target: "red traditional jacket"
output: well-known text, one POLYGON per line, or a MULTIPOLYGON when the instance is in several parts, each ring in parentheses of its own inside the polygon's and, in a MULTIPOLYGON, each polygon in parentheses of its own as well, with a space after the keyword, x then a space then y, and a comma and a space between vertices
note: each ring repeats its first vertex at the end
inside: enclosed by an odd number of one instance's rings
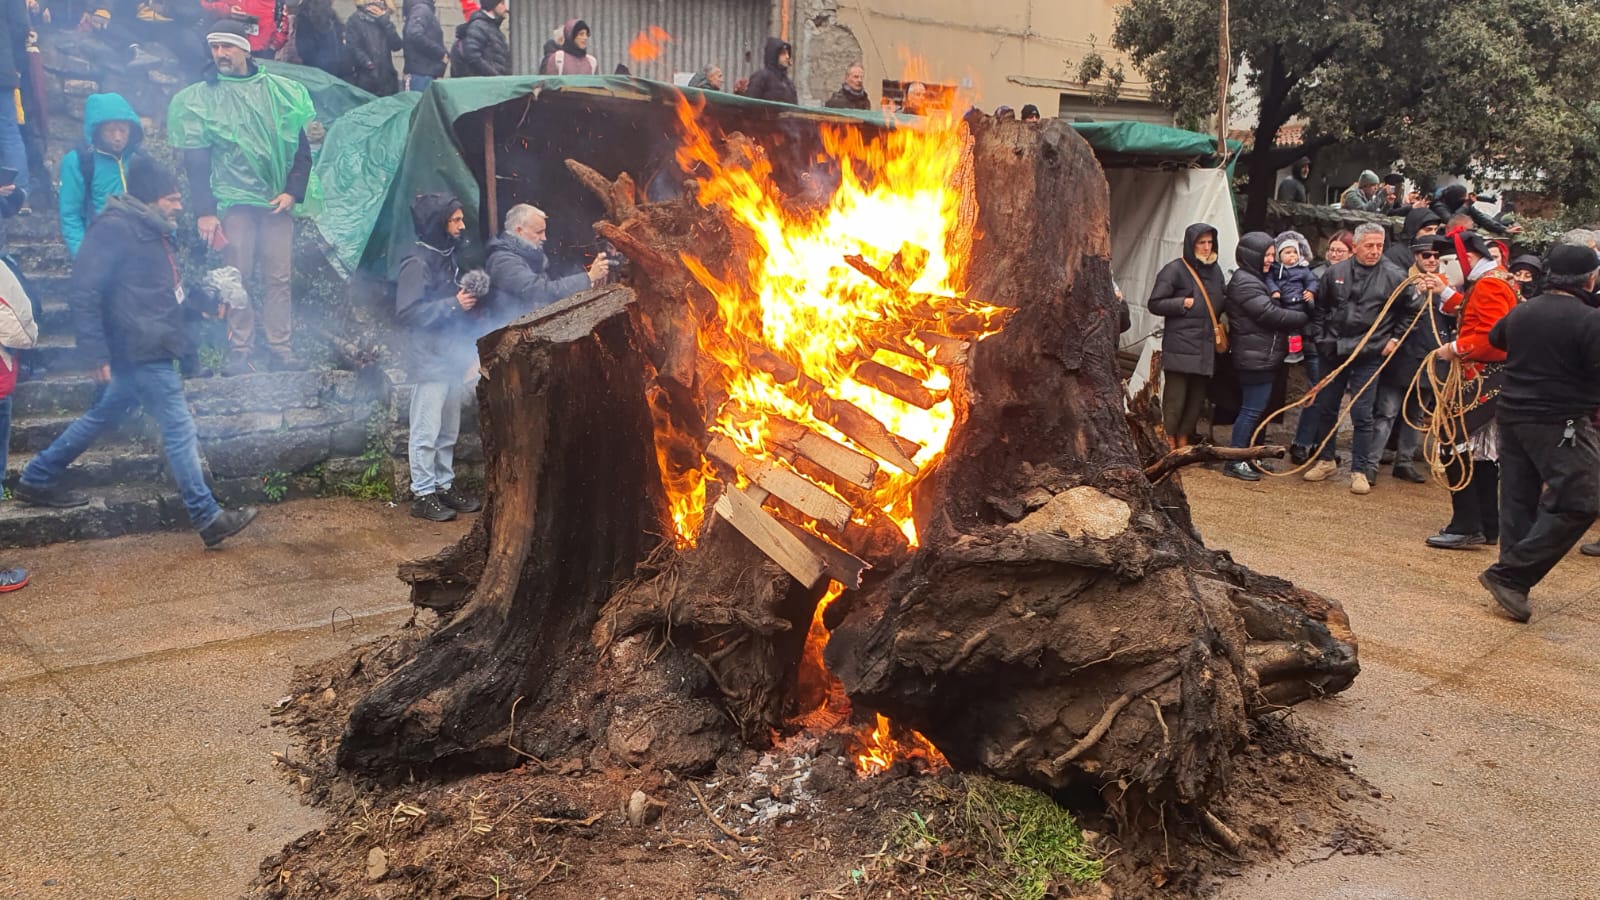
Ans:
POLYGON ((1465 293, 1458 292, 1443 305, 1444 312, 1458 315, 1458 335, 1455 341, 1455 349, 1464 362, 1467 377, 1476 378, 1483 366, 1469 364, 1503 362, 1507 354, 1489 344, 1488 335, 1495 324, 1515 307, 1519 299, 1513 276, 1503 268, 1497 267, 1485 274, 1465 293))

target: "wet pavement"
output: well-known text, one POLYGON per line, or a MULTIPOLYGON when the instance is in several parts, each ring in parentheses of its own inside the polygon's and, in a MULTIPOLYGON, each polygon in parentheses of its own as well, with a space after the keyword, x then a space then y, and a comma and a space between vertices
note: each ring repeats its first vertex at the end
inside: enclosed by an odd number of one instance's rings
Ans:
POLYGON ((1600 755, 1594 750, 1600 726, 1600 561, 1572 553, 1532 595, 1533 621, 1522 626, 1502 617, 1475 578, 1493 559, 1494 550, 1437 551, 1421 543, 1449 519, 1448 497, 1441 487, 1380 480, 1367 497, 1351 495, 1343 475, 1321 484, 1278 478, 1249 486, 1208 470, 1184 474, 1198 525, 1209 546, 1229 550, 1238 561, 1342 600, 1360 642, 1362 674, 1344 695, 1296 706, 1296 715, 1319 733, 1330 750, 1350 752, 1356 771, 1392 798, 1361 805, 1393 848, 1379 855, 1325 857, 1328 849, 1308 848, 1228 883, 1221 894, 1230 900, 1376 900, 1480 897, 1555 900, 1600 897, 1600 755))
POLYGON ((294 666, 321 659, 398 627, 409 617, 406 588, 394 575, 398 560, 433 552, 464 531, 466 523, 425 524, 383 504, 318 499, 273 506, 222 551, 205 553, 193 532, 156 534, 3 552, 3 562, 28 566, 35 581, 22 591, 0 597, 0 844, 0 898, 204 900, 237 896, 262 859, 323 820, 271 768, 271 751, 285 750, 283 733, 269 727, 268 710, 285 691, 294 666))
MULTIPOLYGON (((267 716, 297 664, 321 659, 397 627, 407 617, 405 586, 393 577, 397 561, 434 551, 465 530, 466 523, 424 524, 382 504, 307 500, 273 507, 226 551, 206 554, 192 533, 167 533, 3 553, 35 571, 35 584, 0 601, 0 898, 207 900, 236 896, 263 858, 322 820, 271 767, 271 751, 287 749, 267 716)), ((1420 541, 1443 522, 1449 505, 1442 489, 1382 480, 1366 498, 1349 495, 1342 477, 1319 485, 1281 479, 1250 486, 1198 469, 1184 475, 1206 541, 1250 565, 1342 599, 1361 642, 1363 673, 1345 695, 1296 707, 1334 751, 1349 751, 1359 772, 1393 798, 1361 805, 1394 848, 1380 855, 1340 856, 1312 847, 1228 882, 1222 895, 1232 900, 1420 898, 1584 898, 1600 896, 1600 789, 1596 789, 1600 725, 1600 561, 1572 555, 1534 595, 1534 620, 1526 627, 1501 619, 1474 580, 1490 551, 1429 551, 1420 541)))

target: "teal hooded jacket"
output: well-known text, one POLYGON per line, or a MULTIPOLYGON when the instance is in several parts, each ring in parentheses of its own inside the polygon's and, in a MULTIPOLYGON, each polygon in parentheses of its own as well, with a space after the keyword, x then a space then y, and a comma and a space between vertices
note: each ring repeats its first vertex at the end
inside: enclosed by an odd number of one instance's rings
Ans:
POLYGON ((136 156, 142 143, 143 133, 139 117, 126 99, 114 92, 90 95, 85 102, 84 142, 63 156, 60 168, 61 180, 59 195, 61 230, 69 252, 76 257, 88 225, 104 208, 110 197, 125 192, 125 168, 136 156), (100 125, 116 121, 131 122, 129 141, 120 156, 109 153, 96 143, 96 132, 100 125), (87 149, 93 156, 91 184, 86 186, 80 156, 87 149), (87 208, 86 199, 92 199, 92 212, 87 208))

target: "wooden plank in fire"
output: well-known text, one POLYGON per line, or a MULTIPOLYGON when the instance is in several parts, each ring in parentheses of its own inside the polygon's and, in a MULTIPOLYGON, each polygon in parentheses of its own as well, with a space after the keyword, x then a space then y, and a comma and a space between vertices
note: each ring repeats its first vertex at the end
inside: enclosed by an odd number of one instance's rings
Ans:
POLYGON ((778 416, 769 416, 767 426, 768 437, 777 445, 793 452, 826 470, 841 479, 864 488, 872 488, 879 464, 870 457, 835 441, 800 424, 778 416))
POLYGON ((827 568, 822 558, 778 520, 761 508, 760 502, 736 487, 728 485, 716 503, 713 510, 806 588, 814 587, 824 575, 827 568))
POLYGON ((965 364, 970 342, 957 337, 929 331, 916 331, 915 336, 925 344, 934 349, 934 362, 947 367, 965 364))
POLYGON ((825 575, 849 590, 859 589, 863 572, 873 566, 824 538, 811 533, 800 526, 778 519, 779 524, 796 537, 822 561, 825 575))
POLYGON ((801 513, 836 528, 843 528, 852 514, 848 504, 799 474, 768 461, 746 455, 727 436, 714 435, 707 448, 707 455, 742 472, 752 482, 793 507, 801 513))
POLYGON ((948 395, 945 391, 935 391, 926 387, 916 378, 872 360, 867 360, 857 364, 851 376, 860 383, 922 409, 930 409, 948 395))
POLYGON ((894 434, 882 423, 863 410, 846 401, 832 397, 822 385, 800 371, 798 367, 771 350, 751 350, 748 356, 751 364, 770 374, 781 383, 794 383, 799 387, 818 418, 830 424, 864 449, 909 474, 917 475, 919 468, 912 458, 923 448, 914 441, 894 434))

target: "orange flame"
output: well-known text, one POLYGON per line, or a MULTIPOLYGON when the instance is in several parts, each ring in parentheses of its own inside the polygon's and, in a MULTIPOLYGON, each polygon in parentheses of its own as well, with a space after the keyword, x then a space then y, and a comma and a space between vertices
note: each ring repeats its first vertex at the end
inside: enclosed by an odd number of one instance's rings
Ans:
MULTIPOLYGON (((920 129, 898 128, 870 136, 857 127, 825 126, 821 134, 826 158, 837 161, 839 183, 825 203, 797 212, 774 182, 772 164, 754 143, 741 144, 726 166, 693 106, 680 95, 679 110, 684 141, 678 152, 679 163, 699 176, 699 203, 725 209, 736 232, 736 245, 749 246, 742 271, 714 273, 700 260, 686 255, 682 262, 716 302, 717 317, 700 330, 700 350, 721 366, 728 401, 714 414, 714 429, 730 437, 747 455, 773 457, 766 441, 769 417, 781 416, 848 445, 854 443, 815 411, 799 383, 782 383, 750 362, 754 355, 777 353, 833 399, 847 401, 920 448, 910 458, 918 468, 928 467, 942 453, 955 421, 948 373, 933 363, 935 347, 918 334, 939 331, 947 316, 963 315, 984 323, 983 334, 997 329, 1003 310, 962 299, 976 207, 970 171, 972 138, 956 116, 934 118, 920 129), (940 398, 926 409, 857 380, 854 370, 868 360, 899 371, 940 398), (900 281, 892 290, 845 262, 853 254, 900 281)), ((890 466, 871 490, 872 504, 896 522, 914 547, 917 539, 909 500, 914 474, 890 466)))
POLYGON ((672 36, 660 26, 651 25, 645 30, 639 32, 630 43, 628 51, 630 59, 636 62, 642 62, 654 60, 660 57, 664 49, 663 45, 673 40, 672 36))
POLYGON ((920 759, 929 771, 937 771, 949 768, 949 763, 940 751, 917 731, 906 730, 904 741, 897 741, 892 735, 892 724, 883 714, 875 714, 875 724, 856 738, 862 750, 856 757, 857 771, 864 776, 876 775, 888 770, 897 758, 920 759))

